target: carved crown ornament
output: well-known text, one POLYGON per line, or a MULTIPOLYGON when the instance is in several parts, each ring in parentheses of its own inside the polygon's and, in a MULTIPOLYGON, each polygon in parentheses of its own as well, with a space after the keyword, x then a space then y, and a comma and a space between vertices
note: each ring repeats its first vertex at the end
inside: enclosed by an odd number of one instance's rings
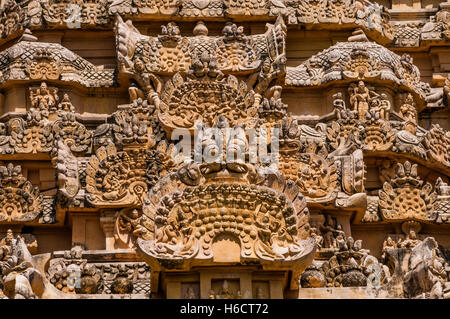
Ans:
POLYGON ((429 182, 424 185, 417 173, 417 164, 412 164, 407 161, 403 164, 397 164, 397 173, 390 183, 386 181, 383 185, 383 189, 379 191, 379 205, 382 216, 384 220, 407 220, 409 219, 427 221, 431 219, 430 217, 437 195, 429 182))

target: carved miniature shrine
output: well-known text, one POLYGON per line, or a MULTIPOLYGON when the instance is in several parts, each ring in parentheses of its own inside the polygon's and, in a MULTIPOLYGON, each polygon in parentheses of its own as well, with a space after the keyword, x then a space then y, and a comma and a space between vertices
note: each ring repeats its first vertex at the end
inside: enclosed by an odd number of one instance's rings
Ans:
POLYGON ((258 1, 210 0, 152 1, 130 0, 3 0, 0 9, 0 297, 13 299, 166 298, 206 299, 259 298, 450 298, 450 2, 391 0, 264 0, 258 1))

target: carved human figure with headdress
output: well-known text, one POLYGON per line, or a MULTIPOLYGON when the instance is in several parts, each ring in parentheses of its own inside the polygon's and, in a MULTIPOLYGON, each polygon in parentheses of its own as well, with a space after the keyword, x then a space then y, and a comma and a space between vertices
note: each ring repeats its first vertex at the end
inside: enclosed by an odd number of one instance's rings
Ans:
POLYGON ((391 104, 387 97, 388 96, 384 93, 383 92, 380 96, 380 104, 379 106, 380 118, 385 120, 388 121, 389 119, 389 115, 391 107, 391 104))
POLYGON ((337 119, 339 120, 345 117, 345 113, 346 109, 345 102, 343 99, 343 96, 341 92, 340 92, 333 94, 333 104, 334 108, 336 111, 337 119))
POLYGON ((323 238, 323 247, 326 248, 336 248, 337 246, 336 239, 339 235, 343 235, 345 233, 338 227, 337 222, 331 215, 326 215, 326 218, 324 224, 319 227, 320 231, 322 232, 323 238))
POLYGON ((353 107, 354 112, 358 115, 358 119, 362 120, 365 119, 366 114, 369 109, 370 95, 369 89, 365 85, 363 81, 359 81, 357 86, 353 85, 349 88, 350 99, 350 103, 353 107))
POLYGON ((408 94, 403 104, 400 108, 400 113, 401 115, 404 119, 413 123, 417 123, 417 113, 413 97, 411 94, 408 94))
POLYGON ((417 238, 417 236, 416 231, 412 228, 410 228, 408 233, 405 239, 400 241, 398 244, 399 247, 404 248, 412 248, 414 247, 421 242, 421 240, 417 238))
POLYGON ((46 83, 43 81, 38 89, 30 89, 30 95, 32 107, 41 110, 49 110, 52 108, 56 107, 57 101, 58 103, 57 89, 49 89, 46 83))

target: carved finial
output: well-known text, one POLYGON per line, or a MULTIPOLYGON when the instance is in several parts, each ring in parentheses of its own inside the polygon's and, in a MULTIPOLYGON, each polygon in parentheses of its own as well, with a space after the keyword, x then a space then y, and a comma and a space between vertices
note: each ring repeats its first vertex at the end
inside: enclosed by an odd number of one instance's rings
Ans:
POLYGON ((199 21, 194 28, 193 33, 196 36, 207 36, 208 34, 208 29, 205 24, 201 21, 199 21))
POLYGON ((29 29, 25 29, 25 30, 20 39, 19 38, 19 42, 23 41, 34 42, 35 42, 39 39, 36 36, 32 35, 31 31, 29 29))
POLYGON ((349 42, 367 42, 369 41, 367 37, 362 29, 356 29, 348 39, 349 42))

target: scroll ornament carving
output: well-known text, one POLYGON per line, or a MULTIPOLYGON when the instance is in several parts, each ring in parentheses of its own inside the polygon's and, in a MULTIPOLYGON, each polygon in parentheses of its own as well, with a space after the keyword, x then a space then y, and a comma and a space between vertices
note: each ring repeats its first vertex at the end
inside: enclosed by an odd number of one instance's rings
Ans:
POLYGON ((411 219, 428 221, 438 194, 433 191, 433 187, 428 182, 424 185, 417 173, 417 164, 412 164, 407 161, 404 164, 398 163, 396 176, 392 179, 390 183, 386 182, 383 185, 383 189, 379 191, 379 205, 382 216, 384 220, 404 220, 411 219))
POLYGON ((118 59, 120 63, 120 70, 123 72, 133 72, 137 74, 144 73, 151 73, 172 74, 179 71, 184 72, 188 70, 191 62, 191 58, 189 50, 189 40, 181 36, 179 28, 175 23, 171 22, 162 26, 161 34, 157 37, 152 37, 144 36, 135 28, 130 20, 124 22, 119 16, 116 23, 116 34, 118 46, 118 59))
POLYGON ((262 1, 248 0, 244 1, 232 0, 224 0, 225 10, 226 14, 230 16, 244 16, 263 15, 267 14, 269 11, 268 7, 269 3, 267 0, 262 1))
POLYGON ((107 1, 103 0, 96 0, 88 2, 70 0, 62 2, 52 0, 42 4, 40 9, 37 5, 33 5, 33 10, 28 9, 28 14, 35 22, 32 24, 37 25, 41 17, 46 24, 55 26, 62 25, 69 25, 73 28, 80 28, 83 26, 93 26, 106 24, 110 21, 107 10, 107 1))
POLYGON ((59 79, 61 73, 61 69, 59 63, 55 62, 52 56, 51 52, 48 47, 44 47, 35 51, 33 60, 27 65, 27 71, 31 80, 55 80, 59 79))
POLYGON ((139 13, 148 14, 174 15, 179 9, 181 1, 175 0, 165 0, 161 1, 149 0, 134 0, 133 2, 137 8, 139 13))
POLYGON ((182 3, 182 6, 178 14, 183 17, 220 17, 224 15, 224 4, 222 0, 187 0, 182 3))
POLYGON ((78 153, 87 153, 91 146, 92 134, 84 125, 80 123, 76 120, 76 116, 74 112, 60 112, 60 118, 53 123, 54 138, 58 140, 62 140, 70 149, 71 152, 78 153))
POLYGON ((252 71, 258 68, 261 62, 261 61, 256 54, 253 48, 253 43, 251 37, 247 37, 243 32, 243 27, 237 27, 236 24, 231 23, 227 23, 222 31, 223 37, 216 42, 216 47, 218 68, 223 72, 232 71, 252 71))
POLYGON ((86 183, 87 199, 90 204, 98 206, 105 205, 119 206, 124 205, 142 205, 144 201, 148 188, 146 175, 147 162, 145 154, 145 150, 139 149, 124 151, 118 151, 113 143, 100 147, 90 159, 86 169, 86 183))
POLYGON ((27 153, 50 152, 53 145, 53 138, 54 138, 51 125, 46 118, 47 112, 45 111, 42 112, 31 108, 27 114, 26 122, 21 118, 12 118, 8 123, 10 139, 9 139, 11 148, 12 147, 16 153, 27 153))
POLYGON ((330 259, 320 264, 317 262, 308 267, 301 277, 301 284, 303 288, 334 287, 360 287, 384 285, 390 281, 390 274, 388 268, 378 262, 377 258, 369 254, 368 250, 362 249, 362 240, 355 240, 351 237, 346 238, 342 235, 337 236, 337 245, 339 249, 330 259))
POLYGON ((113 128, 115 139, 119 145, 122 145, 127 148, 148 145, 151 140, 150 138, 149 130, 151 133, 151 129, 147 127, 146 121, 139 119, 139 114, 135 114, 132 110, 128 109, 129 110, 119 111, 114 113, 115 125, 114 123, 113 128))
POLYGON ((0 166, 0 174, 1 178, 0 185, 0 221, 18 222, 34 221, 39 216, 43 210, 42 204, 43 200, 38 188, 33 186, 21 173, 21 166, 14 166, 11 162, 6 166, 0 166))
MULTIPOLYGON (((191 259, 208 261, 214 258, 214 241, 219 240, 221 234, 227 233, 241 244, 241 259, 268 261, 275 262, 279 260, 294 265, 314 254, 314 240, 308 239, 306 203, 294 185, 288 191, 280 180, 274 180, 275 185, 267 187, 250 184, 243 181, 236 183, 209 183, 205 185, 200 181, 205 178, 197 167, 191 165, 180 169, 177 173, 169 174, 154 187, 150 196, 150 206, 144 210, 145 218, 142 223, 148 222, 148 233, 142 237, 148 240, 138 239, 137 244, 145 259, 178 261, 179 266, 183 265, 183 261, 191 259), (228 200, 220 194, 242 194, 238 202, 228 200), (178 179, 182 181, 187 178, 187 184, 179 184, 178 179), (206 204, 206 197, 213 199, 206 204), (174 189, 170 189, 168 185, 173 185, 174 189), (276 185, 278 190, 272 189, 276 185)), ((250 175, 251 171, 243 172, 244 177, 250 175)))
POLYGON ((256 115, 257 109, 253 107, 253 91, 249 90, 244 82, 239 82, 237 78, 231 75, 225 76, 218 68, 216 56, 209 56, 205 51, 202 56, 193 61, 191 68, 185 78, 178 73, 174 75, 172 79, 167 82, 161 96, 160 113, 159 118, 163 126, 170 128, 168 129, 181 128, 193 129, 195 121, 200 120, 211 128, 216 121, 218 116, 224 115, 232 127, 241 122, 256 115))

